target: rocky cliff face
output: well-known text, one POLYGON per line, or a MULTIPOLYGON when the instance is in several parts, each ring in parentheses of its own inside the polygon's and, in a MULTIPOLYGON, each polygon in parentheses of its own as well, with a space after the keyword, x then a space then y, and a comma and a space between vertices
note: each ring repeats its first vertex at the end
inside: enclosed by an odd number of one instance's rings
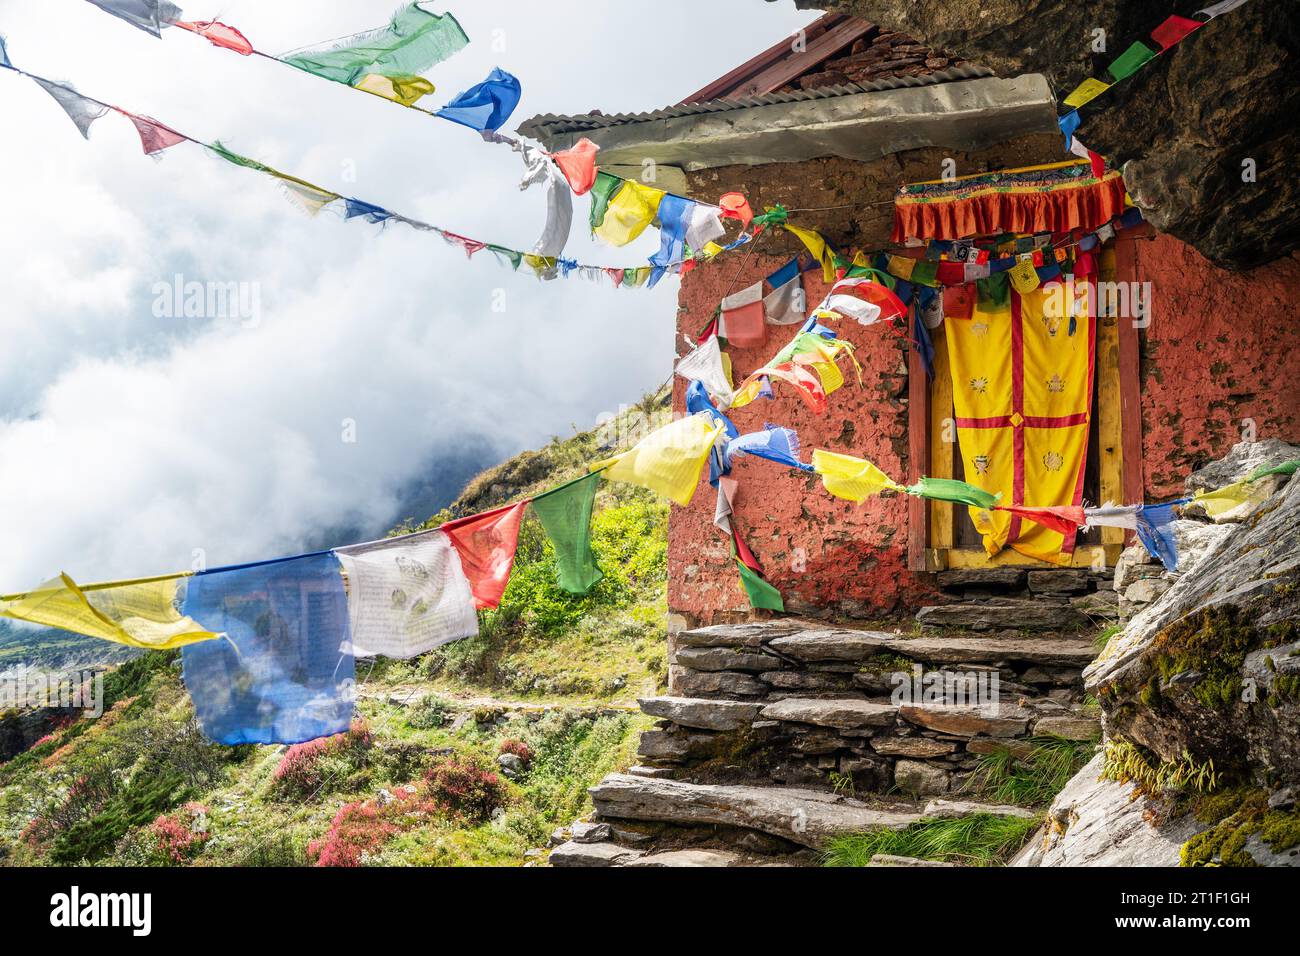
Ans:
MULTIPOLYGON (((1292 80, 1300 47, 1300 20, 1295 3, 1251 3, 1208 24, 1085 108, 1080 138, 1114 165, 1122 165, 1131 196, 1157 228, 1190 243, 1215 263, 1238 270, 1269 261, 1300 246, 1300 184, 1289 173, 1289 158, 1300 146, 1300 134, 1294 121, 1300 90, 1292 80), (1243 162, 1254 161, 1255 181, 1243 181, 1243 162)), ((798 7, 839 9, 1005 73, 1040 72, 1050 77, 1062 99, 1087 75, 1106 80, 1105 68, 1136 39, 1154 47, 1148 33, 1171 13, 1189 16, 1205 3, 1162 0, 1100 0, 1088 4, 1051 0, 795 0, 798 7), (1106 50, 1093 53, 1094 30, 1106 30, 1106 50)))
MULTIPOLYGON (((1211 521, 1197 518, 1194 504, 1174 526, 1181 553, 1179 573, 1167 575, 1127 552, 1116 573, 1123 606, 1143 606, 1084 673, 1087 688, 1102 704, 1107 751, 1087 766, 1055 800, 1043 835, 1019 859, 1025 865, 1169 864, 1300 865, 1300 674, 1300 479, 1262 478, 1251 501, 1211 521)), ((1260 465, 1300 457, 1300 448, 1273 441, 1237 445, 1228 456, 1188 478, 1188 492, 1220 486, 1244 477, 1260 465)))

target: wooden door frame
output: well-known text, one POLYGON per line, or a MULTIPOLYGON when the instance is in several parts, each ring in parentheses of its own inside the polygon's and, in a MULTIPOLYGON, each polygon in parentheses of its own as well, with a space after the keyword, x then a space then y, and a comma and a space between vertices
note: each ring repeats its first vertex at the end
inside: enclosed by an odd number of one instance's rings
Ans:
MULTIPOLYGON (((1100 480, 1101 501, 1131 503, 1143 500, 1141 399, 1140 392, 1140 329, 1130 320, 1100 314, 1096 324, 1096 358, 1094 388, 1097 393, 1100 480)), ((951 441, 936 440, 953 416, 946 335, 934 335, 934 381, 929 379, 917 348, 908 349, 908 375, 909 481, 916 482, 922 476, 953 478, 955 430, 951 441)), ((1020 566, 1049 568, 1055 566, 1007 549, 990 558, 982 549, 954 547, 954 504, 911 497, 909 501, 908 566, 916 572, 1020 566)), ((1138 282, 1137 240, 1153 234, 1145 224, 1122 232, 1099 255, 1100 281, 1138 282)), ((1101 545, 1080 545, 1071 557, 1071 567, 1112 567, 1131 535, 1122 528, 1103 528, 1101 545)))

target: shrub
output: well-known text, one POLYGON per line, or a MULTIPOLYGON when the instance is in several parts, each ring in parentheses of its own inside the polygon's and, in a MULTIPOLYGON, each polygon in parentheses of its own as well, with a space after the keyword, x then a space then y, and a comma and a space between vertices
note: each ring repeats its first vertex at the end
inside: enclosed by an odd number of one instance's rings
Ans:
POLYGON ((521 740, 509 738, 502 741, 499 747, 498 754, 511 754, 519 758, 526 765, 530 764, 533 758, 533 754, 532 750, 528 744, 521 740))
POLYGON ((336 814, 325 836, 308 844, 307 853, 310 860, 318 867, 354 867, 364 865, 367 857, 375 853, 391 838, 420 824, 434 809, 428 802, 417 797, 414 788, 399 788, 395 795, 345 804, 336 814))
POLYGON ((408 725, 416 729, 428 729, 441 727, 446 721, 448 716, 452 709, 450 704, 444 699, 432 693, 421 698, 408 709, 406 719, 408 725))
POLYGON ((151 862, 160 865, 180 865, 188 861, 200 851, 210 836, 207 829, 207 808, 198 803, 188 803, 180 812, 170 815, 161 815, 146 828, 147 832, 151 862))
POLYGON ((362 720, 356 720, 347 732, 292 745, 285 753, 273 776, 273 789, 280 794, 298 797, 313 797, 335 778, 330 769, 339 769, 335 757, 351 769, 363 765, 372 740, 368 725, 362 720))
POLYGON ((426 792, 430 800, 445 813, 457 816, 471 823, 483 822, 501 804, 504 794, 503 787, 497 774, 467 757, 448 756, 433 767, 426 776, 426 792))

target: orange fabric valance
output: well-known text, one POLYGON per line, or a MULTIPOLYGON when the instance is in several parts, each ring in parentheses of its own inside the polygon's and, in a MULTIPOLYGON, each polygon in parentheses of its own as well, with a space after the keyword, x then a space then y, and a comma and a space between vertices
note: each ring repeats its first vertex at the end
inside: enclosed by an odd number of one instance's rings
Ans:
POLYGON ((1128 203, 1121 173, 1112 170, 1099 178, 1093 176, 1089 162, 1059 166, 1001 171, 953 180, 904 185, 895 197, 894 242, 962 239, 1002 234, 1062 233, 1077 229, 1093 231, 1123 213, 1128 203))

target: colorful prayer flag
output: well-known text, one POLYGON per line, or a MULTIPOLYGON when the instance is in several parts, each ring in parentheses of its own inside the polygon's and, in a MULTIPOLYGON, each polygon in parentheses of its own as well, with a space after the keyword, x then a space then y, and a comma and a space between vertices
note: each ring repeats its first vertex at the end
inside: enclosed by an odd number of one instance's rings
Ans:
POLYGON ((922 477, 918 483, 904 488, 906 492, 915 496, 967 505, 971 507, 988 510, 993 508, 1001 497, 1001 493, 993 494, 960 480, 952 479, 922 477))
POLYGON ((101 117, 108 111, 108 107, 82 96, 69 84, 60 84, 33 77, 34 81, 44 89, 64 110, 84 137, 88 140, 91 124, 97 119, 101 117))
POLYGON ((215 20, 188 22, 177 20, 174 25, 203 37, 215 46, 229 50, 248 57, 255 51, 251 43, 239 30, 215 20))
POLYGON ((136 128, 141 140, 143 150, 149 156, 187 140, 185 136, 157 121, 145 116, 132 114, 122 110, 123 115, 127 116, 136 128))
POLYGON ((306 72, 348 85, 356 85, 367 75, 408 78, 415 77, 468 45, 468 38, 453 15, 428 13, 419 3, 410 3, 395 14, 387 26, 349 37, 330 45, 281 57, 281 61, 306 72))
POLYGON ((761 280, 752 285, 723 299, 720 304, 721 314, 719 334, 738 349, 761 346, 766 340, 765 312, 763 298, 763 284, 761 280))
POLYGON ((997 505, 996 510, 1009 512, 1055 531, 1068 539, 1072 539, 1079 529, 1086 524, 1087 519, 1083 508, 1079 506, 1032 507, 1017 505, 997 505))
POLYGON ((622 187, 609 200, 601 221, 595 228, 595 234, 605 241, 617 246, 625 245, 638 237, 655 218, 664 191, 633 180, 622 181, 622 187))
POLYGON ((478 620, 470 584, 462 569, 459 555, 444 532, 435 530, 336 549, 335 553, 346 574, 349 616, 354 656, 407 659, 452 641, 478 634, 478 620))
POLYGON ((800 324, 806 321, 806 300, 801 277, 796 267, 793 276, 776 286, 763 300, 763 304, 766 322, 775 325, 787 325, 800 324))
POLYGON ((710 395, 724 406, 730 403, 734 390, 724 365, 718 336, 710 337, 703 343, 678 360, 675 370, 677 374, 689 381, 698 380, 710 395))
POLYGON ((670 193, 664 193, 661 199, 657 211, 657 217, 660 223, 661 246, 659 250, 650 257, 650 262, 661 270, 683 259, 686 244, 685 239, 687 231, 690 226, 696 204, 692 201, 670 193))
POLYGON ((1267 484, 1257 484, 1250 477, 1220 488, 1196 493, 1192 498, 1191 504, 1199 504, 1210 517, 1218 517, 1247 503, 1258 502, 1268 497, 1271 490, 1267 484))
POLYGON ((1151 33, 1151 37, 1160 45, 1161 51, 1167 50, 1204 24, 1200 21, 1190 19, 1175 14, 1170 16, 1151 33))
POLYGON ((574 195, 583 195, 592 189, 597 175, 596 156, 599 146, 584 136, 573 147, 550 154, 562 172, 574 195))
POLYGON ((870 461, 817 448, 812 455, 813 470, 821 476, 826 491, 834 496, 859 503, 885 490, 904 491, 903 487, 896 483, 870 461))
POLYGON ((353 86, 358 89, 401 104, 405 106, 411 106, 423 97, 436 91, 434 85, 426 79, 417 75, 389 76, 374 73, 364 75, 353 86))
POLYGON ((836 268, 834 258, 834 250, 818 232, 814 230, 792 226, 787 223, 783 228, 798 238, 805 246, 814 258, 822 265, 824 282, 833 283, 836 278, 836 268))
POLYGON ((1064 99, 1064 105, 1074 108, 1081 107, 1110 88, 1110 84, 1091 78, 1086 78, 1077 86, 1075 90, 1064 99))
POLYGON ((800 470, 811 471, 813 467, 800 461, 800 445, 796 432, 792 429, 766 423, 763 431, 742 434, 729 440, 723 451, 723 467, 729 471, 737 454, 747 454, 800 470))
POLYGON ((720 207, 697 202, 693 208, 691 221, 686 234, 686 242, 690 249, 697 252, 704 251, 710 246, 717 246, 713 241, 725 234, 725 229, 721 221, 721 211, 720 207))
POLYGON ((447 536, 459 554, 462 570, 469 581, 477 609, 490 609, 498 606, 507 584, 516 551, 519 528, 527 501, 442 524, 439 529, 447 536))
POLYGON ((1115 83, 1132 75, 1143 65, 1158 54, 1140 41, 1135 41, 1124 53, 1108 66, 1107 70, 1115 83))
POLYGON ((720 197, 719 206, 722 218, 733 218, 739 220, 742 224, 742 228, 747 228, 754 217, 748 201, 742 193, 736 192, 730 192, 720 197))
POLYGON ((1175 518, 1174 509, 1187 502, 1179 501, 1158 505, 1142 505, 1137 514, 1137 532, 1140 541, 1151 555, 1161 561, 1166 570, 1172 572, 1177 570, 1178 560, 1176 541, 1171 525, 1175 518))
POLYGON ((597 172, 591 191, 591 206, 589 216, 589 224, 593 233, 603 222, 610 202, 617 190, 623 185, 624 181, 620 178, 604 172, 597 172))
POLYGON ((521 85, 514 76, 499 68, 494 68, 486 80, 463 92, 438 111, 436 115, 480 132, 496 130, 507 121, 517 105, 521 96, 521 85))
POLYGON ((556 556, 557 582, 560 588, 573 594, 586 594, 603 576, 591 547, 591 522, 595 498, 601 478, 600 473, 591 473, 533 498, 532 507, 552 544, 556 556))
POLYGON ((1096 527, 1115 527, 1136 530, 1138 516, 1141 506, 1137 505, 1123 505, 1119 506, 1107 503, 1100 507, 1084 509, 1085 517, 1085 528, 1090 529, 1096 527))
POLYGON ((182 14, 180 9, 166 0, 89 0, 89 2, 110 14, 157 37, 161 35, 161 29, 179 20, 182 14))
POLYGON ((355 679, 347 601, 338 561, 327 553, 200 573, 189 579, 183 613, 224 637, 182 648, 183 677, 203 733, 218 744, 291 744, 348 730, 353 714, 355 679))
POLYGON ((779 591, 747 566, 740 558, 736 556, 735 561, 739 571, 741 583, 750 603, 752 608, 779 611, 784 612, 783 600, 779 591))
POLYGON ((813 311, 815 317, 850 317, 860 324, 869 325, 881 320, 894 321, 903 317, 907 310, 897 295, 886 286, 869 278, 845 278, 834 283, 826 299, 813 311))
POLYGON ((629 451, 591 465, 591 471, 603 471, 607 479, 627 482, 648 488, 683 506, 688 505, 693 497, 708 456, 724 426, 707 414, 696 414, 671 422, 648 435, 629 451))
POLYGON ((181 574, 149 579, 79 586, 65 573, 32 591, 0 600, 0 615, 144 649, 168 649, 217 638, 218 634, 179 612, 189 575, 181 574))

